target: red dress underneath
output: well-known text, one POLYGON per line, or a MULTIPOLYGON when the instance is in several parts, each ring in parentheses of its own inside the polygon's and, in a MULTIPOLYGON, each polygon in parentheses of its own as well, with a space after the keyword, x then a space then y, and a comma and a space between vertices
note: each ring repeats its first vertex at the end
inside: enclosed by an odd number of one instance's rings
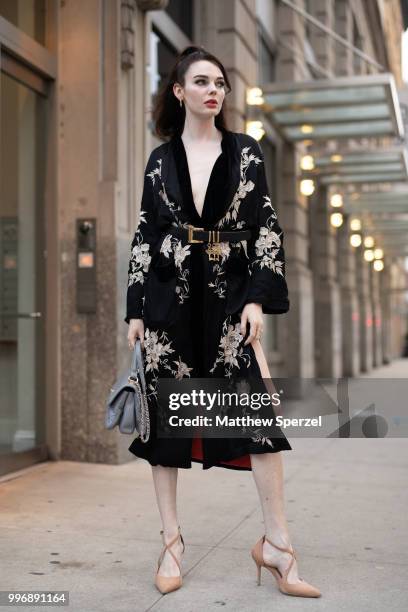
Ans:
MULTIPOLYGON (((251 464, 249 453, 240 457, 227 461, 220 461, 220 464, 240 468, 252 469, 251 464)), ((203 462, 202 438, 197 437, 193 438, 192 447, 191 460, 194 461, 203 462)))

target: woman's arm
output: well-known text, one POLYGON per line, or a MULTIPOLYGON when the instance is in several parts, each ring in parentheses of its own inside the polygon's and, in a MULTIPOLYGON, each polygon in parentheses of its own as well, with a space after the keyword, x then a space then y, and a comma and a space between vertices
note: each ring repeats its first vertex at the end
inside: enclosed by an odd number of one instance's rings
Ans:
POLYGON ((159 238, 159 234, 153 188, 154 174, 152 173, 153 157, 154 157, 152 152, 146 167, 144 177, 144 182, 139 220, 135 234, 131 244, 131 251, 128 269, 128 278, 127 297, 126 316, 124 320, 129 323, 131 319, 143 319, 144 287, 146 278, 149 270, 153 248, 159 238))
POLYGON ((251 143, 261 161, 256 167, 255 202, 256 209, 255 213, 256 225, 254 230, 255 234, 248 243, 249 270, 251 275, 250 288, 247 296, 246 303, 256 303, 261 304, 263 313, 268 314, 278 314, 287 312, 289 308, 288 290, 285 278, 285 257, 283 245, 283 232, 279 225, 276 213, 271 202, 265 173, 263 152, 256 139, 251 139, 251 143))

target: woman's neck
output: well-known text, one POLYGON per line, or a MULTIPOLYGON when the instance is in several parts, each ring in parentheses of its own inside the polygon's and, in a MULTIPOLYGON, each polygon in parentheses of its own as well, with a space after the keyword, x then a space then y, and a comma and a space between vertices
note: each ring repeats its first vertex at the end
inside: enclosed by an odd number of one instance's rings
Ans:
POLYGON ((211 142, 218 142, 222 139, 222 135, 219 129, 216 127, 213 119, 201 121, 194 118, 186 116, 182 136, 184 142, 198 142, 202 143, 211 142))

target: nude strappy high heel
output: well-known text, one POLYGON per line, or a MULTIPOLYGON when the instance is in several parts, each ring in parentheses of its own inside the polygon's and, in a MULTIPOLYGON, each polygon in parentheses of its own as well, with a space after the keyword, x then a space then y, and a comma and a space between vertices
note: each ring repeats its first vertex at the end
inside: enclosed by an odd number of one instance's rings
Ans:
POLYGON ((287 580, 288 575, 295 559, 297 559, 294 549, 282 548, 274 544, 264 535, 255 545, 251 552, 252 557, 257 565, 258 577, 258 586, 261 582, 261 568, 264 567, 272 573, 278 583, 279 589, 284 594, 303 597, 320 597, 321 593, 317 588, 299 578, 303 583, 289 583, 287 580), (274 547, 283 552, 291 553, 292 557, 288 567, 282 575, 278 567, 265 563, 263 555, 263 544, 265 540, 274 547))
POLYGON ((159 591, 163 594, 171 592, 180 588, 182 585, 181 566, 178 560, 170 548, 180 537, 183 547, 183 554, 185 549, 184 541, 179 526, 178 529, 178 533, 167 545, 165 542, 163 529, 160 531, 165 545, 160 555, 158 562, 158 568, 155 579, 155 585, 159 591), (167 577, 159 575, 160 566, 164 558, 164 556, 167 550, 171 554, 179 569, 181 575, 174 577, 167 577))

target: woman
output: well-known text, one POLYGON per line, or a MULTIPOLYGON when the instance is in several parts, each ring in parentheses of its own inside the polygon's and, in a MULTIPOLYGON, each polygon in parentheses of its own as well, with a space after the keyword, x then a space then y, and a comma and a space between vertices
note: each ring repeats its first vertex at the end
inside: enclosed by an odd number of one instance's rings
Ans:
POLYGON ((178 58, 168 80, 157 97, 153 114, 157 135, 169 139, 151 153, 146 169, 139 224, 132 243, 127 296, 128 341, 131 350, 139 337, 144 351, 152 434, 148 444, 135 439, 128 450, 151 463, 158 505, 163 527, 161 532, 165 546, 159 559, 155 583, 161 593, 169 593, 182 585, 180 561, 185 548, 176 513, 176 491, 178 468, 191 468, 191 461, 201 462, 204 470, 213 466, 252 471, 260 497, 266 532, 251 551, 258 570, 258 584, 262 565, 270 570, 283 593, 307 597, 319 597, 320 591, 299 578, 284 510, 281 450, 292 450, 279 428, 274 437, 267 437, 254 430, 249 438, 161 438, 154 435, 157 425, 157 382, 160 377, 213 377, 230 378, 243 375, 271 378, 260 342, 263 325, 263 313, 284 313, 290 308, 284 273, 283 236, 268 194, 261 150, 256 140, 245 134, 234 133, 225 128, 224 97, 231 88, 226 71, 218 59, 200 47, 188 47, 178 58))

